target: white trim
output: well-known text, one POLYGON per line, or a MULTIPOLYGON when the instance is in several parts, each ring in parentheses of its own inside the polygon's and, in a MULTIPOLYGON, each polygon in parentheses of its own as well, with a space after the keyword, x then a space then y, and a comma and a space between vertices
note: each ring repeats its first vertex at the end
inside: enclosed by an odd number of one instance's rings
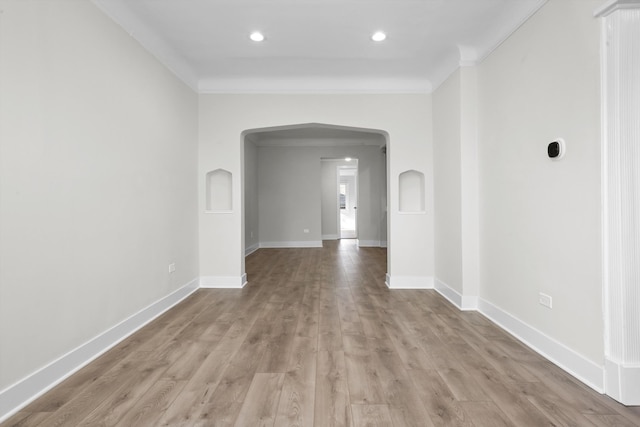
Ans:
POLYGON ((611 0, 598 8, 594 12, 594 16, 599 18, 604 17, 618 10, 629 9, 633 9, 640 8, 640 0, 611 0))
POLYGON ((381 247, 381 242, 378 240, 364 240, 358 239, 357 243, 359 247, 381 247))
POLYGON ((429 276, 391 276, 387 273, 385 283, 389 289, 434 289, 434 281, 433 277, 429 276))
POLYGON ((640 405, 640 366, 626 366, 620 363, 607 359, 605 362, 605 388, 607 395, 627 406, 635 406, 640 405))
POLYGON ((389 247, 388 246, 386 239, 385 241, 381 241, 380 243, 380 247, 385 248, 389 247))
POLYGON ((640 337, 637 326, 640 322, 640 294, 636 291, 639 265, 636 249, 640 243, 640 224, 635 213, 640 202, 638 195, 639 183, 635 171, 640 163, 640 156, 636 150, 640 111, 636 89, 640 70, 640 58, 636 43, 640 34, 640 0, 618 0, 609 2, 594 14, 601 18, 601 42, 602 142, 601 146, 602 224, 602 260, 605 363, 605 390, 608 395, 626 405, 640 405, 640 337))
POLYGON ((243 288, 247 283, 247 277, 246 273, 241 276, 204 276, 200 277, 199 283, 201 288, 229 288, 236 289, 243 288))
POLYGON ((432 92, 434 87, 429 79, 423 77, 415 78, 309 78, 302 77, 298 78, 232 78, 217 78, 201 78, 198 83, 198 93, 203 94, 332 94, 366 94, 370 93, 381 94, 427 94, 432 92))
POLYGON ((547 0, 539 0, 534 4, 532 5, 530 10, 522 18, 516 25, 512 26, 508 31, 504 32, 504 36, 500 38, 497 42, 489 46, 483 46, 477 49, 479 53, 477 57, 476 64, 480 64, 508 39, 526 22, 540 9, 549 1, 547 0))
POLYGON ((478 308, 478 296, 466 296, 461 294, 456 290, 435 277, 434 282, 434 289, 454 305, 461 311, 476 311, 478 308))
POLYGON ((498 307, 481 298, 478 302, 478 311, 505 330, 513 335, 522 342, 541 355, 598 392, 604 394, 604 367, 592 362, 568 347, 527 324, 498 307))
POLYGON ((260 242, 260 248, 309 248, 322 247, 322 241, 320 240, 318 241, 290 241, 268 242, 260 242))
POLYGON ((416 211, 401 211, 399 209, 397 213, 401 215, 426 215, 427 213, 427 211, 426 210, 416 211))
POLYGON ((76 372, 159 316, 179 303, 198 289, 198 279, 194 279, 184 286, 134 314, 106 331, 57 359, 13 385, 0 392, 0 422, 5 420, 76 372))
POLYGON ((322 240, 338 240, 339 238, 338 234, 325 234, 327 235, 322 235, 322 240))
POLYGON ((163 38, 158 36, 149 26, 145 24, 133 13, 128 5, 126 0, 92 0, 92 3, 110 18, 128 34, 134 38, 146 51, 152 55, 178 78, 197 93, 198 87, 198 78, 195 72, 189 63, 184 59, 183 55, 170 46, 163 38))
POLYGON ((251 254, 259 249, 260 247, 258 243, 257 243, 245 248, 245 257, 251 254))

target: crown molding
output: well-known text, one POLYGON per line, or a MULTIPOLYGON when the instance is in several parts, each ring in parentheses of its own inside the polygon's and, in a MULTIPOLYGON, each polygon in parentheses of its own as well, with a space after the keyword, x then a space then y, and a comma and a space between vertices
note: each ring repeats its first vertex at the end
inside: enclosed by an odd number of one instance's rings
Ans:
POLYGON ((594 11, 594 16, 599 18, 601 17, 605 17, 614 12, 618 10, 633 9, 640 9, 640 0, 610 0, 600 7, 594 11))
POLYGON ((514 25, 506 31, 503 31, 501 37, 499 37, 495 43, 488 45, 476 47, 477 55, 475 62, 479 64, 501 45, 539 10, 549 1, 547 0, 538 0, 524 16, 514 25))
POLYGON ((459 67, 469 66, 473 66, 478 64, 478 52, 476 48, 472 46, 458 45, 459 55, 460 59, 459 60, 459 67))
POLYGON ((222 77, 218 78, 206 78, 199 81, 198 92, 202 94, 331 94, 378 94, 382 93, 389 94, 426 94, 431 93, 433 86, 430 80, 426 78, 321 78, 304 77, 292 78, 247 78, 222 77))
POLYGON ((154 57, 180 80, 193 90, 197 92, 198 79, 192 68, 187 62, 182 55, 166 43, 163 39, 159 37, 131 12, 127 2, 122 0, 90 0, 94 5, 107 16, 118 25, 143 47, 146 51, 154 57), (129 30, 135 27, 135 31, 129 30))

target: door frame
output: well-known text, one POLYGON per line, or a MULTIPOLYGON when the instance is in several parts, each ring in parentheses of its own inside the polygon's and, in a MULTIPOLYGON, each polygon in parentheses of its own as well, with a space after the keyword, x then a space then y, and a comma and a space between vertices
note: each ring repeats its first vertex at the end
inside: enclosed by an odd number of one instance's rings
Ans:
POLYGON ((353 165, 342 165, 338 166, 336 171, 337 175, 337 186, 336 190, 337 204, 337 226, 338 238, 341 239, 353 238, 358 239, 358 213, 357 208, 359 204, 359 191, 358 172, 359 170, 358 159, 352 159, 353 165), (342 171, 346 170, 355 170, 354 178, 355 198, 355 210, 354 214, 355 218, 354 231, 354 237, 343 237, 342 232, 341 210, 340 205, 340 190, 342 171))

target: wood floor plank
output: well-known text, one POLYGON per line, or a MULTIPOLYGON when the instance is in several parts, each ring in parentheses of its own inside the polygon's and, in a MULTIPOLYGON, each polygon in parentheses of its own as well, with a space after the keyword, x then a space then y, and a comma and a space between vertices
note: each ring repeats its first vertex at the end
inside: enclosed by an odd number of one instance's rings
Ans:
POLYGON ((214 347, 208 342, 196 341, 198 342, 186 342, 184 346, 176 346, 170 350, 170 354, 163 356, 172 363, 169 368, 162 375, 164 379, 183 380, 187 380, 191 378, 195 372, 204 362, 214 347))
POLYGON ((319 314, 320 292, 320 285, 318 281, 314 280, 306 283, 306 284, 298 318, 295 335, 300 336, 317 338, 318 334, 319 314))
POLYGON ((223 376, 224 372, 235 352, 224 349, 218 349, 211 352, 203 363, 189 380, 164 412, 157 424, 162 426, 189 425, 193 423, 200 417, 223 376))
POLYGON ((315 406, 314 415, 314 426, 340 427, 352 426, 352 422, 351 403, 349 397, 344 356, 343 351, 319 351, 317 365, 315 406))
POLYGON ((130 382, 124 383, 117 391, 103 401, 77 425, 81 426, 109 426, 116 425, 122 417, 139 403, 139 401, 145 397, 167 369, 168 365, 159 362, 158 365, 147 368, 143 374, 131 377, 130 382))
POLYGON ((156 382, 135 407, 128 411, 122 419, 118 422, 117 426, 129 426, 154 427, 159 425, 159 420, 168 407, 185 385, 187 381, 163 380, 156 382))
POLYGON ((456 345, 456 353, 458 356, 468 368, 467 370, 475 379, 485 391, 507 416, 511 421, 517 425, 534 425, 538 426, 551 425, 551 420, 547 417, 526 398, 522 393, 518 392, 517 388, 511 380, 507 377, 499 372, 478 353, 468 346, 462 345, 456 345))
POLYGON ((317 339, 306 337, 296 337, 286 373, 284 379, 275 425, 280 426, 302 426, 313 425, 314 415, 317 356, 317 339))
POLYGON ((516 361, 508 354, 503 351, 500 347, 495 345, 493 341, 486 340, 475 334, 463 334, 464 340, 479 354, 486 360, 499 372, 515 382, 535 382, 539 379, 525 368, 526 367, 516 361))
POLYGON ((336 292, 338 307, 338 311, 340 318, 340 325, 342 334, 363 334, 363 330, 357 310, 353 310, 355 303, 350 289, 341 289, 336 292))
POLYGON ((410 370, 410 376, 412 381, 419 394, 419 396, 425 406, 429 417, 435 426, 440 426, 473 427, 471 420, 464 411, 456 398, 435 370, 426 371, 420 370, 410 370))
POLYGON ((251 384, 241 409, 235 423, 237 427, 251 426, 262 427, 270 427, 274 425, 278 405, 284 381, 284 373, 256 373, 251 384))
POLYGON ((588 414, 584 417, 589 420, 594 426, 599 427, 637 427, 638 424, 629 420, 621 415, 604 415, 588 414))
POLYGON ((140 373, 136 368, 136 361, 145 360, 146 352, 135 353, 131 354, 118 364, 108 371, 99 376, 96 381, 80 389, 74 397, 44 420, 40 425, 49 426, 77 425, 97 407, 104 401, 111 398, 114 393, 121 393, 128 388, 134 387, 138 381, 143 380, 149 373, 148 369, 140 373))
POLYGON ((287 365, 292 352, 300 307, 300 301, 286 303, 285 307, 273 316, 269 321, 274 323, 271 333, 262 337, 266 342, 266 347, 256 371, 257 372, 269 373, 278 372, 282 373, 286 372, 287 365))
POLYGON ((640 408, 624 407, 608 397, 598 394, 521 343, 478 312, 461 312, 434 290, 389 290, 385 284, 387 252, 381 248, 358 248, 354 240, 323 241, 323 248, 260 249, 246 258, 248 285, 241 289, 201 289, 1 424, 5 426, 151 425, 156 426, 208 426, 259 425, 314 427, 363 425, 406 426, 456 425, 481 427, 518 426, 640 426, 640 408))
POLYGON ((339 351, 343 349, 342 344, 342 338, 339 313, 338 307, 335 295, 327 288, 322 288, 320 298, 319 327, 319 350, 330 351, 339 351))
POLYGON ((468 372, 463 368, 461 363, 459 368, 449 368, 437 369, 440 376, 444 381, 449 389, 458 401, 489 401, 491 399, 474 378, 470 376, 468 372))
POLYGON ((407 372, 402 365, 401 359, 383 343, 376 346, 373 352, 373 364, 378 374, 384 393, 386 403, 389 404, 389 410, 394 424, 408 427, 419 426, 433 426, 433 424, 428 416, 407 372))
POLYGON ((260 312, 257 310, 259 300, 262 296, 261 292, 248 293, 247 305, 250 311, 237 313, 235 321, 220 341, 216 349, 212 351, 198 368, 187 384, 175 400, 164 413, 160 420, 159 425, 167 426, 180 425, 189 425, 196 422, 204 412, 206 418, 209 414, 205 410, 232 359, 245 341, 260 312))
MULTIPOLYGON (((549 362, 542 362, 540 363, 527 363, 527 367, 544 383, 547 388, 549 393, 552 393, 570 404, 582 414, 605 415, 616 415, 616 410, 601 402, 597 395, 591 391, 584 390, 575 380, 556 366, 549 362)), ((640 426, 640 417, 638 420, 640 426)))
POLYGON ((373 363, 373 356, 369 347, 368 339, 363 335, 343 335, 343 340, 345 348, 345 363, 347 375, 347 382, 352 404, 365 405, 386 403, 384 392, 375 367, 373 363))
POLYGON ((541 383, 526 382, 528 383, 517 383, 518 390, 546 416, 554 421, 558 425, 573 427, 588 426, 590 423, 587 418, 576 409, 568 404, 557 395, 550 396, 545 385, 541 383))
POLYGON ((475 402, 471 401, 467 401, 459 403, 472 421, 474 426, 479 427, 513 427, 514 425, 498 407, 494 402, 490 401, 475 402))
POLYGON ((353 424, 356 427, 393 427, 393 423, 391 419, 391 416, 388 405, 372 405, 352 404, 353 424))
POLYGON ((195 425, 212 426, 233 426, 236 420, 252 381, 263 352, 267 348, 267 343, 263 338, 271 333, 273 325, 267 321, 267 317, 277 304, 267 303, 252 327, 240 348, 233 356, 225 370, 215 390, 203 407, 195 425))
POLYGON ((397 322, 390 321, 384 323, 389 337, 407 369, 415 369, 428 371, 435 369, 435 366, 425 352, 422 346, 416 341, 415 336, 408 335, 402 326, 397 322))
POLYGON ((14 427, 28 427, 40 425, 45 419, 51 416, 51 412, 34 412, 20 411, 9 418, 2 424, 14 427))

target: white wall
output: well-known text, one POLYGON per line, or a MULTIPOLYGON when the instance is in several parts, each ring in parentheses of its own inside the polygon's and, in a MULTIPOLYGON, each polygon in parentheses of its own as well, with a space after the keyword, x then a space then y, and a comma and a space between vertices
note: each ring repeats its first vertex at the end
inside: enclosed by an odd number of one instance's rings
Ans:
POLYGON ((321 246, 321 186, 320 157, 315 149, 310 147, 258 147, 259 204, 260 242, 261 246, 282 245, 288 246, 294 242, 303 242, 307 245, 313 243, 317 246, 321 246))
POLYGON ((435 243, 435 274, 437 279, 458 292, 463 294, 462 276, 461 179, 461 103, 460 70, 456 70, 433 94, 434 136, 434 189, 435 223, 434 229, 435 243))
POLYGON ((0 17, 0 264, 0 391, 8 387, 191 281, 197 276, 197 96, 173 76, 128 35, 88 1, 75 0, 39 1, 2 1, 0 17), (168 274, 168 263, 176 262, 176 273, 168 274))
POLYGON ((320 123, 386 131, 390 137, 388 146, 390 223, 389 273, 399 278, 415 278, 421 282, 433 276, 433 202, 431 124, 431 97, 426 95, 201 95, 199 112, 200 138, 200 257, 201 275, 224 279, 231 277, 240 280, 244 267, 242 248, 242 215, 239 209, 228 215, 210 215, 204 213, 204 176, 206 172, 221 167, 234 173, 234 208, 241 203, 241 184, 236 178, 241 171, 243 131, 295 124, 320 123), (419 215, 402 215, 398 213, 398 177, 401 172, 412 169, 419 170, 426 176, 426 213, 419 215))
POLYGON ((579 0, 551 0, 478 67, 480 143, 481 297, 598 365, 603 364, 603 334, 600 235, 600 123, 599 22, 593 16, 594 9, 603 2, 579 0), (566 156, 558 161, 551 161, 546 154, 547 143, 559 137, 566 139, 566 156), (553 296, 553 310, 538 304, 539 291, 553 296))
POLYGON ((258 196, 259 192, 258 187, 258 152, 257 148, 253 142, 247 141, 245 144, 244 159, 244 190, 245 246, 245 252, 250 252, 258 248, 259 242, 259 203, 258 196))
POLYGON ((358 208, 359 238, 365 242, 379 242, 384 208, 381 204, 386 190, 381 149, 376 146, 299 146, 260 146, 258 152, 260 223, 260 245, 264 247, 271 244, 284 245, 294 242, 306 242, 318 244, 325 235, 339 236, 337 220, 337 165, 350 165, 343 160, 321 161, 329 158, 333 159, 351 157, 358 160, 359 180, 359 203, 358 208), (310 233, 304 233, 303 229, 308 229, 310 233))
POLYGON ((339 166, 347 165, 350 163, 342 159, 329 159, 321 161, 321 185, 322 197, 321 208, 322 232, 323 240, 339 239, 340 235, 338 216, 337 181, 337 171, 339 166))

